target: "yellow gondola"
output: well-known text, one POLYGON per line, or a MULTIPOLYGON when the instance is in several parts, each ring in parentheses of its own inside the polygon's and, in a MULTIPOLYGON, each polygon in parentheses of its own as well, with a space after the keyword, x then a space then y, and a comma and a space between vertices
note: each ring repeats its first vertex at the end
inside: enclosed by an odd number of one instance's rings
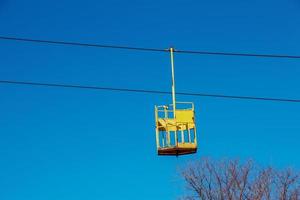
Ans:
POLYGON ((158 155, 182 155, 196 153, 197 149, 197 140, 195 120, 194 104, 191 102, 176 102, 175 93, 175 88, 174 65, 174 57, 173 55, 174 49, 170 48, 171 61, 172 73, 172 99, 173 103, 168 105, 159 106, 155 106, 156 135, 156 139, 157 149, 158 155))

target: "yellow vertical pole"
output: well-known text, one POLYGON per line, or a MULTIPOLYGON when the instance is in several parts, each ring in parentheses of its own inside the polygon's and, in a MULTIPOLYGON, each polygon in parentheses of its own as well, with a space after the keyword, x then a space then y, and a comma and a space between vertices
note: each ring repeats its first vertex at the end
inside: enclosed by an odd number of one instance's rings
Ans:
POLYGON ((173 51, 174 53, 174 48, 171 47, 170 50, 171 61, 172 75, 172 93, 173 109, 173 116, 175 120, 176 117, 176 105, 175 90, 175 82, 174 67, 174 58, 173 51))
MULTIPOLYGON (((193 119, 194 127, 194 141, 196 148, 197 146, 197 132, 195 124, 195 118, 193 119)), ((195 116, 194 104, 192 104, 192 107, 194 115, 195 116)))
POLYGON ((155 124, 156 128, 156 140, 157 150, 160 146, 159 139, 159 135, 160 131, 159 133, 158 122, 158 109, 156 105, 155 108, 155 118, 156 126, 155 124))

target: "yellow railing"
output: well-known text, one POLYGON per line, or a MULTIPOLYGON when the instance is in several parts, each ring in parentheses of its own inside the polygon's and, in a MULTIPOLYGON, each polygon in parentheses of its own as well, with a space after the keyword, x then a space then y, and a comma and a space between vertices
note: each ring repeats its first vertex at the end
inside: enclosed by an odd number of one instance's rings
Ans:
MULTIPOLYGON (((190 144, 196 147, 197 143, 196 138, 197 138, 196 133, 196 129, 194 120, 183 120, 182 113, 174 118, 174 114, 173 105, 169 104, 170 105, 155 106, 156 133, 157 148, 174 147, 182 146, 190 144), (175 142, 171 143, 171 135, 173 135, 175 142), (185 138, 185 133, 186 135, 187 138, 185 138), (178 117, 180 119, 175 119, 178 117)), ((177 112, 184 112, 184 116, 185 115, 190 112, 190 116, 194 116, 194 104, 191 102, 177 102, 176 114, 180 114, 177 112), (184 106, 181 108, 179 107, 184 106)), ((188 118, 191 119, 192 117, 188 118)))

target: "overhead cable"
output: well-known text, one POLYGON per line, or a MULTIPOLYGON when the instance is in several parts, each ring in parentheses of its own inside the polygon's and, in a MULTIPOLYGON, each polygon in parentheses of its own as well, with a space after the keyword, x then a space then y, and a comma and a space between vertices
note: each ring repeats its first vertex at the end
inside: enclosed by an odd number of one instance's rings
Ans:
MULTIPOLYGON (((0 35, 0 40, 6 40, 24 42, 38 43, 51 44, 63 45, 82 46, 88 47, 105 48, 117 49, 132 50, 139 51, 160 52, 169 52, 169 49, 155 48, 136 47, 130 46, 109 45, 103 44, 88 43, 84 43, 65 41, 43 40, 40 39, 26 38, 15 37, 3 36, 0 35)), ((299 59, 300 59, 300 56, 295 55, 279 54, 261 54, 251 53, 229 52, 207 51, 182 50, 176 50, 175 48, 174 52, 178 53, 191 54, 207 55, 224 56, 230 56, 251 57, 273 58, 299 59)))
MULTIPOLYGON (((71 88, 84 89, 97 90, 117 91, 121 92, 142 93, 163 94, 171 94, 171 92, 156 90, 134 89, 128 88, 104 87, 96 86, 79 85, 69 84, 52 83, 32 82, 25 81, 5 80, 0 80, 0 84, 9 84, 18 85, 37 86, 52 87, 71 88)), ((300 99, 282 98, 259 97, 257 96, 239 96, 235 95, 213 94, 207 93, 185 92, 177 92, 178 95, 193 96, 209 97, 216 98, 235 99, 240 100, 246 100, 267 101, 293 103, 300 103, 300 99)))

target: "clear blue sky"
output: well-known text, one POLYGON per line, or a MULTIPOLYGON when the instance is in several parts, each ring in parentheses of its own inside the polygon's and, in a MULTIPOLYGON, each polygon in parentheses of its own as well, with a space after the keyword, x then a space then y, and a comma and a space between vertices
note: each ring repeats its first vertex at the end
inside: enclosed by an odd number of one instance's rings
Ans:
MULTIPOLYGON (((151 95, 55 88, 0 85, 0 200, 30 199, 34 200, 99 199, 117 200, 122 199, 175 199, 186 192, 177 170, 192 161, 207 155, 216 159, 224 157, 246 159, 251 158, 263 165, 271 164, 277 167, 293 166, 300 169, 300 104, 233 100, 178 96, 178 100, 195 102, 196 107, 199 147, 198 154, 182 157, 157 157, 155 147, 154 104, 170 103, 171 97, 164 95, 151 95)), ((197 1, 137 1, 97 0, 75 1, 67 0, 55 1, 45 0, 17 1, 0 0, 0 35, 45 39, 160 48, 167 48, 171 45, 179 49, 235 52, 300 54, 300 3, 296 0, 261 0, 243 1, 237 0, 219 1, 215 0, 197 1)), ((0 41, 0 79, 63 83, 162 90, 170 90, 170 74, 169 55, 164 53, 135 52, 119 50, 34 44, 0 41)), ((273 97, 300 98, 300 60, 184 55, 175 56, 177 91, 216 93, 232 95, 249 95, 273 97)))

